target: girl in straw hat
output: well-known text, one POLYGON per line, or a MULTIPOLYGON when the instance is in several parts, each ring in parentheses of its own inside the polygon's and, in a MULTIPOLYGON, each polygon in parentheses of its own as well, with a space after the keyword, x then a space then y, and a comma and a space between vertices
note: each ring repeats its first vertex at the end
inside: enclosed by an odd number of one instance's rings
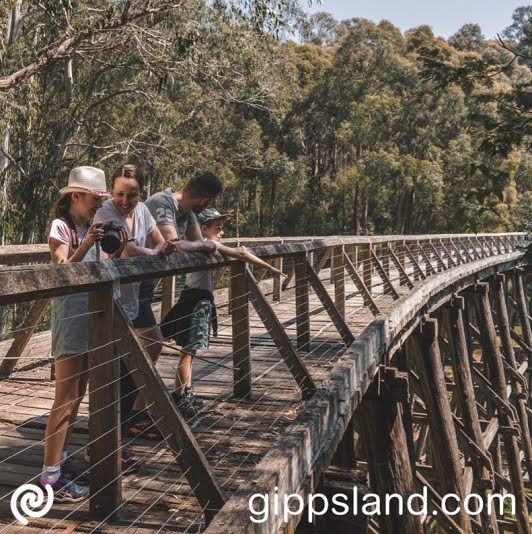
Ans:
MULTIPOLYGON (((47 422, 43 472, 39 481, 40 486, 51 484, 54 491, 54 500, 58 502, 75 502, 85 499, 88 494, 87 482, 89 475, 78 470, 67 457, 68 444, 80 404, 86 390, 88 375, 88 293, 79 293, 54 298, 52 310, 52 353, 55 359, 56 382, 54 403, 47 422)), ((67 263, 99 260, 98 247, 94 245, 102 239, 104 232, 96 223, 89 226, 89 221, 94 218, 104 199, 111 197, 107 191, 104 172, 94 167, 79 167, 72 170, 69 176, 68 186, 60 190, 61 196, 54 206, 52 223, 49 235, 49 246, 53 263, 67 263)), ((120 234, 120 247, 113 257, 119 257, 127 244, 127 234, 123 229, 120 234)))

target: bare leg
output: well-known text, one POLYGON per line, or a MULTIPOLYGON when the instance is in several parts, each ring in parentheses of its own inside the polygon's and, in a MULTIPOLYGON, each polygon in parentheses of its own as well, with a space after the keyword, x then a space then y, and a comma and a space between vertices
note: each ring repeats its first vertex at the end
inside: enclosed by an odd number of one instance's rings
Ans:
POLYGON ((86 388, 87 380, 87 354, 81 355, 62 355, 56 358, 55 363, 56 382, 55 387, 55 397, 51 412, 48 419, 45 435, 44 465, 51 466, 59 464, 62 451, 67 449, 72 429, 69 425, 75 421, 77 412, 86 388))
MULTIPOLYGON (((136 329, 138 334, 154 340, 155 341, 150 341, 143 339, 141 340, 154 364, 158 359, 162 350, 162 344, 154 342, 157 341, 162 341, 163 339, 159 326, 156 325, 148 327, 136 329)), ((145 404, 141 393, 139 393, 136 398, 135 402, 133 406, 133 410, 137 411, 144 408, 145 404)))
POLYGON ((186 352, 180 351, 180 361, 176 370, 174 382, 174 391, 179 395, 184 395, 185 389, 191 387, 191 378, 192 374, 191 370, 193 357, 196 353, 196 349, 191 349, 186 352))

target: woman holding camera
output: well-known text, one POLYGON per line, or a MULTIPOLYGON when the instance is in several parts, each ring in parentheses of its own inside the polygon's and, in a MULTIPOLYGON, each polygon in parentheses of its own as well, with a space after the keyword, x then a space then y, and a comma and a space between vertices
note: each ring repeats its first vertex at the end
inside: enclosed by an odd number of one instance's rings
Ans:
MULTIPOLYGON (((88 488, 82 485, 88 481, 88 475, 78 470, 67 457, 68 445, 79 407, 86 390, 88 375, 88 293, 78 293, 54 298, 52 310, 52 354, 55 359, 55 370, 56 378, 54 403, 48 419, 45 436, 45 447, 43 472, 39 482, 42 487, 51 483, 54 493, 54 499, 58 502, 76 502, 86 498, 88 494, 88 488)), ((103 200, 110 197, 106 187, 104 171, 93 167, 79 167, 72 170, 69 176, 68 186, 60 190, 61 197, 55 204, 48 242, 53 263, 66 263, 96 261, 100 260, 99 242, 105 233, 97 223, 90 224, 103 200)), ((124 230, 120 234, 120 249, 112 256, 119 257, 127 242, 127 234, 124 230)))
MULTIPOLYGON (((112 199, 105 201, 97 213, 95 220, 104 221, 114 220, 126 229, 129 240, 121 257, 164 254, 168 255, 176 252, 178 239, 165 240, 157 227, 154 219, 147 207, 140 200, 144 187, 144 177, 139 167, 128 163, 116 170, 112 176, 112 199)), ((120 302, 125 313, 139 334, 154 341, 142 340, 152 360, 157 362, 162 346, 157 342, 163 339, 151 308, 151 292, 147 295, 141 282, 120 285, 121 293, 120 302)), ((158 438, 155 428, 142 412, 143 404, 141 397, 134 394, 135 387, 131 378, 122 366, 123 377, 121 394, 122 398, 121 410, 122 421, 127 424, 127 428, 134 428, 145 437, 158 438), (138 430, 142 423, 142 429, 138 430)))

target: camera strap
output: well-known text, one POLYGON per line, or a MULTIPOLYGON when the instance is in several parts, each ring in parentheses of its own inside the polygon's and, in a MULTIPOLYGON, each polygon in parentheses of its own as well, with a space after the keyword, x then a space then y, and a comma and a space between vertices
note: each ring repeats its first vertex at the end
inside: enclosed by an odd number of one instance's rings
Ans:
POLYGON ((74 223, 69 214, 65 218, 70 229, 72 241, 72 246, 73 254, 77 250, 80 244, 80 242, 78 234, 74 223))

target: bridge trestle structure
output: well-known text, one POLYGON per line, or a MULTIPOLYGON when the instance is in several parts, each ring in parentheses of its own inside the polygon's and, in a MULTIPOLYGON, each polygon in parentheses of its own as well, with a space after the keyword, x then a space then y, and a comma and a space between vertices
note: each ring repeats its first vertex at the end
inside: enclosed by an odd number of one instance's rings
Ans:
MULTIPOLYGON (((317 492, 330 493, 358 476, 360 489, 384 497, 395 493, 405 498, 426 490, 430 508, 417 514, 401 513, 399 502, 392 502, 389 514, 354 514, 351 503, 346 517, 315 517, 315 528, 327 532, 346 524, 352 532, 425 533, 435 523, 447 533, 530 533, 531 495, 532 448, 530 431, 532 338, 523 254, 527 241, 524 233, 356 237, 344 236, 224 240, 230 246, 245 246, 288 274, 284 280, 268 278, 266 272, 216 253, 176 254, 170 257, 143 257, 51 266, 46 245, 0 247, 0 308, 23 307, 25 315, 0 345, 0 444, 7 452, 0 456, 0 469, 44 441, 21 434, 41 428, 33 418, 9 423, 2 410, 33 399, 8 388, 37 380, 30 374, 41 370, 38 380, 49 385, 53 376, 42 377, 50 362, 46 350, 35 351, 36 343, 49 344, 49 331, 40 323, 48 318, 51 299, 62 295, 88 291, 89 375, 87 422, 80 450, 90 446, 90 498, 76 527, 87 533, 95 526, 102 532, 120 532, 139 525, 176 491, 180 505, 159 515, 160 529, 186 529, 174 519, 186 516, 186 527, 211 534, 292 532, 307 512, 284 512, 282 495, 298 495, 305 506, 317 492), (209 409, 191 421, 184 419, 171 398, 168 377, 151 361, 145 345, 126 318, 118 300, 120 284, 157 278, 161 300, 156 309, 162 318, 173 305, 184 273, 214 268, 224 334, 216 342, 212 360, 202 359, 211 384, 209 409), (120 423, 121 363, 141 391, 156 426, 164 438, 162 449, 144 444, 145 460, 169 458, 161 469, 173 472, 172 491, 155 471, 132 497, 127 476, 121 472, 121 452, 125 442, 120 423), (471 515, 461 505, 456 514, 445 513, 441 498, 453 493, 462 504, 473 492, 488 503, 493 494, 513 494, 516 514, 512 517, 482 511, 471 515), (261 494, 268 503, 261 522, 251 520, 250 496, 261 494), (253 426, 272 416, 266 431, 254 437, 253 426), (134 495, 151 492, 146 505, 134 495), (232 408, 213 418, 221 403, 232 408), (224 463, 230 463, 229 476, 222 482, 224 463), (260 447, 263 436, 269 447, 260 447)), ((70 512, 61 510, 55 516, 33 524, 42 530, 73 521, 70 512)), ((0 497, 0 509, 22 478, 16 475, 0 497)))

